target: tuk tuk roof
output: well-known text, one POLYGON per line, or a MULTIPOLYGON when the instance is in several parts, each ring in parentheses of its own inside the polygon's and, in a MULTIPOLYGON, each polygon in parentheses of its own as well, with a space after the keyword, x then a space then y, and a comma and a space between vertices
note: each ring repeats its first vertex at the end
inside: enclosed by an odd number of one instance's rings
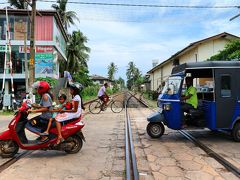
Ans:
POLYGON ((206 61, 202 62, 195 62, 185 63, 177 66, 172 69, 172 75, 175 74, 185 74, 186 71, 191 70, 195 70, 193 71, 200 70, 214 69, 225 68, 240 68, 240 62, 238 61, 206 61))

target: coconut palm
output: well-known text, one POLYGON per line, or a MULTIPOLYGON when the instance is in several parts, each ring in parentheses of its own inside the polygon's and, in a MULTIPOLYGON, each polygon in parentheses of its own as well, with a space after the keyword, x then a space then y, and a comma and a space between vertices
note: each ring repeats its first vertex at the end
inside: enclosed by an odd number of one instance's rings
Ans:
POLYGON ((23 0, 8 0, 8 2, 9 2, 11 6, 13 6, 18 9, 27 9, 26 2, 23 0))
POLYGON ((127 81, 127 87, 130 89, 132 89, 138 86, 139 86, 139 79, 141 79, 141 75, 142 76, 140 71, 139 70, 133 62, 129 62, 128 64, 127 73, 126 71, 127 81))
POLYGON ((118 69, 116 65, 115 66, 114 62, 111 62, 109 66, 108 67, 108 77, 110 80, 114 80, 114 76, 118 69))
POLYGON ((66 9, 68 0, 57 0, 57 4, 53 4, 52 6, 59 14, 61 18, 63 24, 66 30, 67 30, 67 28, 74 24, 74 20, 78 20, 79 21, 78 17, 77 16, 76 12, 72 11, 67 11, 66 9))
POLYGON ((117 81, 117 84, 121 85, 120 86, 120 88, 124 88, 125 84, 125 82, 123 78, 119 77, 117 81))
POLYGON ((67 63, 65 69, 71 73, 73 74, 77 72, 78 72, 81 67, 81 66, 88 67, 87 64, 87 63, 89 56, 90 48, 89 48, 84 44, 88 41, 86 36, 84 36, 79 30, 77 31, 73 31, 72 35, 69 36, 69 42, 67 46, 67 63))

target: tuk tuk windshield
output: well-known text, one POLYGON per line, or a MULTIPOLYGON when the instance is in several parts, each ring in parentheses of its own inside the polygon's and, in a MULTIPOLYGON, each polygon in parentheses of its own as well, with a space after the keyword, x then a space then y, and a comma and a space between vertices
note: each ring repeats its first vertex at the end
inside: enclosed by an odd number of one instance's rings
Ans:
POLYGON ((181 85, 182 77, 180 76, 172 76, 170 77, 166 80, 165 85, 162 92, 164 94, 170 94, 168 95, 177 94, 179 92, 180 86, 181 85))

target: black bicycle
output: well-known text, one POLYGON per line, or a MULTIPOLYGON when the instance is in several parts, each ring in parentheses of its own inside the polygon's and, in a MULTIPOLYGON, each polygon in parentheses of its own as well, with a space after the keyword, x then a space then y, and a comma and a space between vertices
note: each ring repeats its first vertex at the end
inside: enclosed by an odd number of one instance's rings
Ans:
POLYGON ((89 111, 93 114, 97 114, 101 112, 101 111, 105 111, 109 105, 110 105, 112 112, 116 113, 120 113, 123 109, 124 106, 122 101, 115 100, 111 97, 110 96, 108 104, 107 105, 103 105, 103 102, 99 99, 94 101, 90 103, 89 107, 89 111))

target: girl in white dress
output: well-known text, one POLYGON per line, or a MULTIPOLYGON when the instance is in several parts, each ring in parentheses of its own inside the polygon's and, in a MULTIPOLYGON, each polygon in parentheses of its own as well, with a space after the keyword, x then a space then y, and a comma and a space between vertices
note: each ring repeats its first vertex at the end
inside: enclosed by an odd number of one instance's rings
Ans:
POLYGON ((55 144, 59 144, 59 143, 64 141, 64 140, 61 133, 61 122, 62 122, 76 118, 78 118, 80 117, 83 106, 82 100, 80 96, 80 93, 83 88, 83 87, 81 84, 77 83, 69 83, 70 88, 70 92, 73 97, 72 102, 72 109, 70 110, 63 110, 61 109, 58 111, 62 113, 60 114, 59 114, 55 117, 57 130, 58 130, 58 136, 57 143, 55 144))

